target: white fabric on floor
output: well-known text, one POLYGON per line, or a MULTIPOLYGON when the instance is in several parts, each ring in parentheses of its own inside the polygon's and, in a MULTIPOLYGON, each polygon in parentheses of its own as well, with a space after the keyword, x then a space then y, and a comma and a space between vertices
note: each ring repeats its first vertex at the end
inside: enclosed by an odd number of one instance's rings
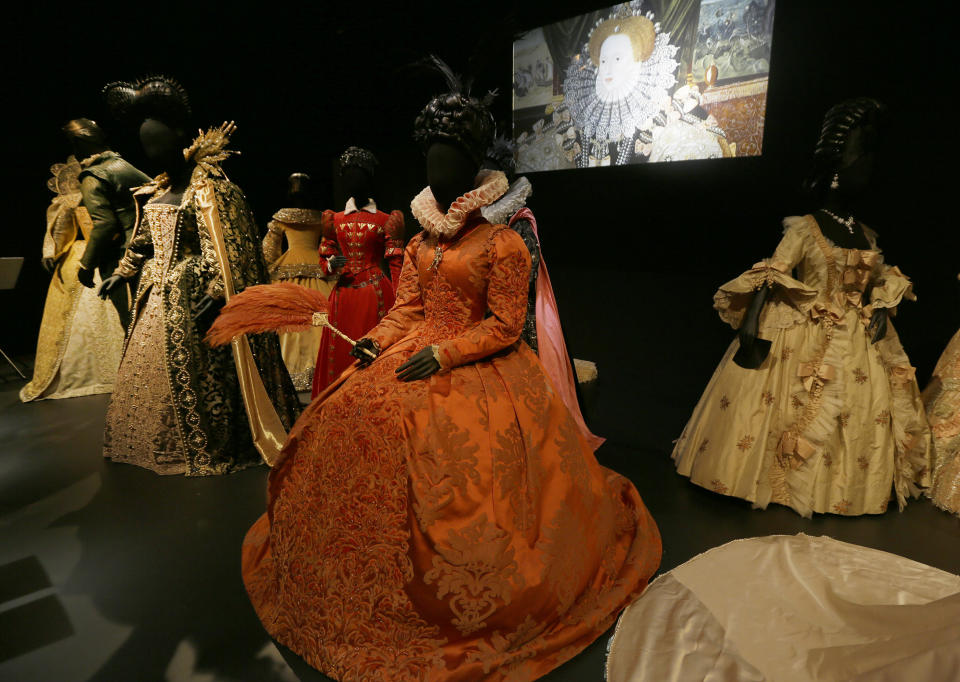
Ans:
POLYGON ((709 551, 662 575, 622 614, 609 648, 606 676, 609 682, 673 681, 750 682, 769 680, 778 682, 811 681, 901 682, 907 680, 960 680, 960 577, 895 555, 823 537, 800 535, 740 539, 709 551))

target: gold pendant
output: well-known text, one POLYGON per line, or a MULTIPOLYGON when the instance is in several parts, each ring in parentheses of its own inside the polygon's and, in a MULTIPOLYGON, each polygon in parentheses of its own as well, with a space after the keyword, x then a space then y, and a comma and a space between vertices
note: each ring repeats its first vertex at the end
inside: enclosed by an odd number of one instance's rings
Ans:
POLYGON ((439 245, 435 246, 435 255, 430 267, 430 269, 436 269, 441 262, 443 253, 439 245))

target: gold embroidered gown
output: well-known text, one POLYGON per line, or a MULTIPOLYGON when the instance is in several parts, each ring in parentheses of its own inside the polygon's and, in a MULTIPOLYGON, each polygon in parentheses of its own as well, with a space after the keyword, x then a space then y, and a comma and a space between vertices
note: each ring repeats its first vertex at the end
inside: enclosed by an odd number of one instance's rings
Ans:
MULTIPOLYGON (((299 208, 284 208, 277 212, 268 226, 268 232, 263 241, 264 256, 268 264, 272 282, 288 281, 329 295, 336 277, 327 278, 320 264, 319 248, 322 230, 322 211, 299 208), (289 248, 281 254, 282 241, 285 236, 289 248)), ((306 331, 279 333, 280 343, 283 359, 297 391, 310 391, 323 330, 320 326, 306 331)))
POLYGON ((763 508, 771 502, 787 505, 806 517, 812 512, 850 515, 884 513, 893 490, 900 506, 930 483, 932 456, 931 439, 914 372, 891 323, 884 339, 873 345, 866 327, 875 308, 895 309, 903 299, 914 300, 911 282, 896 268, 884 263, 873 232, 865 229, 870 250, 838 248, 827 240, 812 216, 786 218, 784 236, 773 257, 721 287, 713 299, 722 319, 737 330, 756 288, 769 282, 774 290, 760 317, 760 337, 773 342, 768 356, 759 369, 742 369, 731 360, 740 345, 735 339, 707 386, 672 455, 679 473, 718 493, 744 498, 763 508))
POLYGON ((935 462, 933 486, 929 493, 935 505, 960 515, 960 332, 956 333, 948 345, 937 365, 930 383, 922 393, 935 443, 935 462))
MULTIPOLYGON (((53 176, 48 182, 48 187, 57 194, 47 211, 47 226, 43 246, 43 256, 56 259, 57 263, 51 277, 39 332, 32 380, 20 392, 21 401, 67 398, 111 392, 120 360, 124 334, 115 307, 97 297, 95 289, 86 289, 76 277, 86 244, 83 226, 90 223, 89 216, 81 205, 78 175, 81 167, 72 156, 65 164, 56 164, 51 169, 53 176)), ((95 272, 94 281, 99 285, 99 277, 95 272)))

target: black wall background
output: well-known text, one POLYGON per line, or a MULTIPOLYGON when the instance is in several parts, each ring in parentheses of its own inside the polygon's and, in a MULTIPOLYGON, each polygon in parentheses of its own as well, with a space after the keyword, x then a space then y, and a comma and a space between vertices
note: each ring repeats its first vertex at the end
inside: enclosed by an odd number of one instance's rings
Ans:
MULTIPOLYGON (((499 87, 498 119, 509 122, 512 38, 515 33, 610 4, 606 2, 487 2, 405 3, 110 4, 23 5, 10 16, 4 49, 7 132, 5 219, 0 255, 26 255, 28 260, 15 291, 0 292, 3 320, 0 346, 21 354, 33 351, 48 278, 39 266, 50 165, 69 153, 58 129, 69 117, 90 116, 109 124, 98 95, 104 83, 158 72, 176 76, 191 94, 198 126, 234 119, 240 127, 233 144, 243 155, 228 162, 225 170, 246 191, 261 224, 281 205, 287 173, 310 172, 320 181, 326 205, 341 200, 332 186, 334 159, 346 145, 371 147, 381 159, 378 200, 383 208, 404 208, 425 182, 422 157, 410 139, 413 118, 431 95, 443 89, 438 76, 410 66, 432 51, 476 78, 476 91, 499 87)), ((896 324, 923 382, 960 320, 956 274, 960 267, 954 200, 956 122, 949 104, 953 68, 944 60, 955 39, 952 25, 934 3, 912 4, 858 0, 778 0, 763 155, 756 158, 530 174, 536 191, 530 203, 539 220, 544 251, 562 291, 577 277, 586 300, 603 310, 603 324, 584 333, 625 341, 634 334, 697 336, 703 324, 719 325, 709 306, 713 288, 770 254, 779 237, 781 217, 813 208, 797 189, 807 169, 823 112, 837 101, 860 94, 878 97, 891 107, 880 174, 858 216, 879 231, 886 257, 914 279, 920 301, 903 307, 896 324), (669 314, 647 315, 644 302, 654 298, 670 300, 669 314), (676 286, 687 278, 697 287, 676 286)), ((114 147, 147 171, 134 132, 111 125, 114 147)), ((577 312, 559 301, 569 335, 576 337, 577 312)), ((711 365, 720 352, 710 347, 711 365)))

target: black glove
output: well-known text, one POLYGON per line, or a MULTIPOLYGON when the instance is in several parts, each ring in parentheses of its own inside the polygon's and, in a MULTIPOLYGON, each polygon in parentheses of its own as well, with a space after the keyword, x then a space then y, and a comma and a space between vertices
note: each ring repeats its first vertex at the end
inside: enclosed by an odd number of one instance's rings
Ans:
POLYGON ((330 258, 328 262, 330 269, 334 271, 341 269, 345 265, 347 261, 346 257, 342 255, 337 255, 330 258))
POLYGON ((433 347, 428 346, 418 352, 397 368, 396 373, 398 378, 402 381, 408 381, 424 379, 432 375, 442 368, 434 355, 433 347))
POLYGON ((93 269, 88 269, 82 266, 80 266, 77 272, 77 278, 82 285, 87 288, 94 288, 94 273, 93 269))
POLYGON ((56 259, 52 257, 44 257, 41 261, 42 266, 47 273, 52 273, 56 266, 56 259))
POLYGON ((888 309, 880 308, 873 311, 870 322, 867 327, 868 334, 871 334, 871 343, 875 344, 886 336, 889 316, 888 309))
POLYGON ((365 367, 371 363, 375 357, 379 355, 381 351, 377 343, 372 339, 364 337, 358 340, 355 345, 348 354, 358 359, 360 367, 365 367), (373 352, 373 357, 366 352, 365 351, 373 352))
POLYGON ((225 300, 216 299, 207 294, 205 294, 192 309, 193 319, 201 333, 205 333, 213 323, 218 315, 221 309, 225 304, 225 300))
POLYGON ((112 275, 103 281, 97 290, 97 294, 100 298, 105 300, 109 295, 111 291, 124 283, 124 278, 118 275, 112 275))

